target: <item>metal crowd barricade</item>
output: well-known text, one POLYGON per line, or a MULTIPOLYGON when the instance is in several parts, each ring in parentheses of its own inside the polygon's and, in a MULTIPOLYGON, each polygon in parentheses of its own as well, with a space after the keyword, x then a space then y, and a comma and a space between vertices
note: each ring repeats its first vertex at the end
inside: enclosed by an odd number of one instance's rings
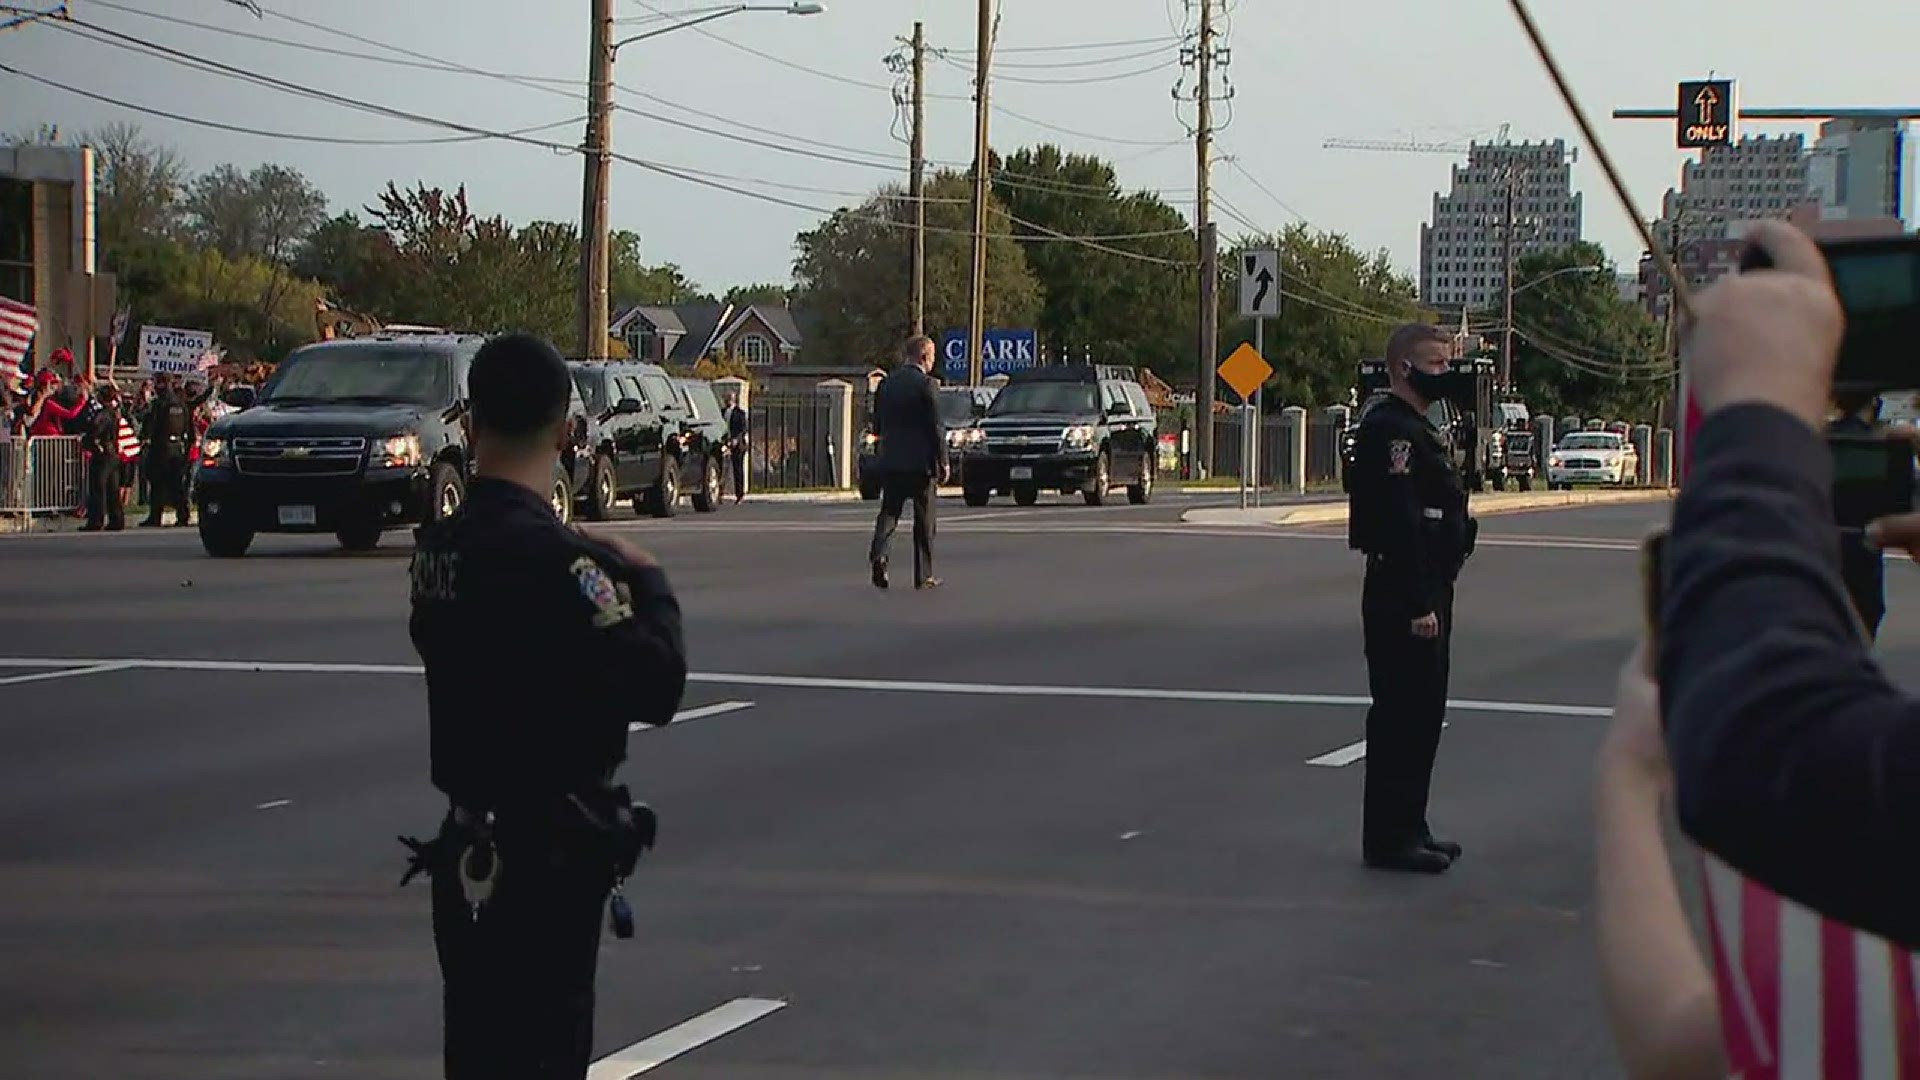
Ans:
POLYGON ((30 520, 32 515, 70 512, 84 504, 85 472, 80 436, 45 436, 30 438, 18 435, 0 440, 0 514, 19 515, 30 520))
POLYGON ((788 490, 830 486, 834 475, 831 445, 831 405, 821 393, 808 393, 763 394, 754 398, 749 414, 749 444, 751 453, 748 489, 762 491, 788 490))

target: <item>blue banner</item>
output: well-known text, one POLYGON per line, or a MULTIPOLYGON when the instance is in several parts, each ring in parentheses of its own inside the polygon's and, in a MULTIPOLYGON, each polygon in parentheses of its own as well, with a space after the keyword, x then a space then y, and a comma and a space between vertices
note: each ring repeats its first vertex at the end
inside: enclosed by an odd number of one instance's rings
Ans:
MULTIPOLYGON (((985 331, 983 346, 983 377, 1007 374, 1039 367, 1037 331, 1030 329, 993 329, 985 331)), ((967 382, 969 364, 967 334, 965 330, 952 330, 944 336, 941 343, 942 371, 947 382, 962 383, 967 382)))

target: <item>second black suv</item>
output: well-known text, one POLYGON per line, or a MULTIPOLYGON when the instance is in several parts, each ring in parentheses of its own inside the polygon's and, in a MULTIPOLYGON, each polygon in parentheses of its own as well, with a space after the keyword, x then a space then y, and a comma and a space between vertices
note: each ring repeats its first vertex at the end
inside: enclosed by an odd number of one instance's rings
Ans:
MULTIPOLYGON (((985 415, 997 392, 991 387, 941 387, 938 392, 938 404, 948 443, 953 474, 951 482, 964 485, 964 447, 968 438, 968 431, 979 418, 985 415)), ((880 441, 869 420, 863 431, 856 456, 856 483, 862 498, 868 501, 879 500, 883 479, 876 466, 880 441)))
POLYGON ((995 492, 1011 493, 1018 505, 1033 505, 1043 489, 1081 494, 1088 505, 1101 506, 1116 487, 1125 486, 1131 503, 1144 504, 1151 498, 1156 468, 1156 418, 1144 389, 1124 373, 1082 365, 1034 369, 1013 376, 961 442, 964 500, 971 506, 985 506, 995 492))
POLYGON ((682 420, 682 487, 692 492, 691 501, 696 511, 703 513, 715 512, 719 507, 729 459, 728 419, 711 383, 699 379, 683 378, 675 381, 687 411, 682 420))
POLYGON ((670 376, 658 365, 624 362, 575 361, 569 365, 585 408, 586 428, 579 465, 580 495, 586 518, 597 521, 608 518, 619 501, 631 498, 635 511, 665 518, 674 515, 680 497, 682 424, 688 413, 670 376))

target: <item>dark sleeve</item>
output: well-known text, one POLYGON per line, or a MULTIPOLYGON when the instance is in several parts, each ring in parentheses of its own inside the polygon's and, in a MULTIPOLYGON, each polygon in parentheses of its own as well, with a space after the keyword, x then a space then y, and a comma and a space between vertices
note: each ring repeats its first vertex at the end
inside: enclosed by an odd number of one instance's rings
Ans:
POLYGON ((630 721, 659 726, 671 723, 683 697, 687 673, 680 607, 663 571, 657 568, 630 568, 615 555, 583 541, 565 546, 539 591, 542 597, 553 597, 549 614, 558 639, 578 645, 576 670, 585 681, 579 689, 612 723, 610 734, 623 749, 630 721))
POLYGON ((1378 553, 1387 557, 1387 565, 1398 580, 1397 595, 1406 596, 1409 620, 1437 612, 1441 586, 1441 562, 1431 549, 1424 516, 1425 507, 1414 472, 1421 467, 1419 434, 1384 423, 1363 424, 1355 444, 1356 467, 1364 477, 1378 553), (1396 447, 1405 444, 1404 465, 1396 468, 1396 447))
POLYGON ((1912 946, 1920 943, 1920 863, 1912 858, 1913 826, 1920 821, 1920 708, 1887 682, 1869 655, 1841 580, 1837 532, 1830 508, 1831 461, 1821 437, 1782 410, 1744 405, 1712 415, 1697 432, 1691 473, 1673 514, 1660 623, 1658 671, 1681 825, 1691 839, 1772 890, 1840 920, 1912 946))
POLYGON ((930 435, 934 445, 936 471, 946 471, 949 467, 949 456, 944 421, 940 412, 938 391, 930 378, 924 381, 924 407, 927 413, 930 435))

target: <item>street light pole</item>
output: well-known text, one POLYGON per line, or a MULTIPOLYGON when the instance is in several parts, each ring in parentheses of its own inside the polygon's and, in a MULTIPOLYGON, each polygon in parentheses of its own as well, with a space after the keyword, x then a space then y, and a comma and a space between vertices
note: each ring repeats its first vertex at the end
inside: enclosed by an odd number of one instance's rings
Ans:
POLYGON ((745 12, 762 11, 804 16, 823 13, 825 4, 810 2, 779 4, 738 3, 700 13, 696 17, 614 41, 613 0, 591 0, 591 31, 587 127, 583 147, 583 200, 581 226, 581 257, 578 311, 579 354, 588 359, 598 359, 605 352, 610 321, 609 302, 609 238, 610 136, 614 88, 613 65, 617 50, 627 45, 745 12))

